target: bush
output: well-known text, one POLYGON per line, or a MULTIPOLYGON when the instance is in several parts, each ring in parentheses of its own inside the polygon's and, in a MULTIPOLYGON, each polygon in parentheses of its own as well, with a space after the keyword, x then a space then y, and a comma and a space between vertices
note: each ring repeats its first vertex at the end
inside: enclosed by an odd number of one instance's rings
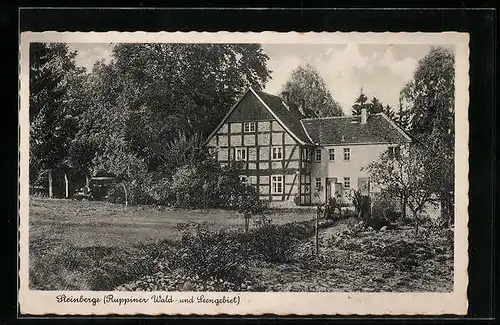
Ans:
POLYGON ((252 250, 267 261, 272 262, 286 262, 290 260, 298 244, 297 236, 305 231, 309 232, 306 227, 302 228, 302 232, 300 228, 293 229, 293 225, 289 224, 282 225, 280 226, 273 224, 271 219, 262 215, 255 223, 256 229, 251 234, 250 238, 252 250))
POLYGON ((209 231, 205 225, 199 225, 196 229, 195 233, 187 232, 183 234, 180 244, 178 254, 178 262, 180 267, 190 276, 197 276, 202 279, 211 280, 223 280, 238 284, 243 282, 246 277, 246 272, 244 268, 244 250, 242 245, 238 238, 226 232, 215 232, 209 231))

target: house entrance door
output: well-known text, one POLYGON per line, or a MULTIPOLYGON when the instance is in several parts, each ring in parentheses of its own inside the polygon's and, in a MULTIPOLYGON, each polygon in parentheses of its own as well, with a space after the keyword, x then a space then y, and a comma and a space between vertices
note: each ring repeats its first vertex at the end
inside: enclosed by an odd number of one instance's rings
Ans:
POLYGON ((325 198, 325 202, 328 202, 329 198, 335 198, 335 185, 337 181, 337 178, 326 178, 326 189, 325 194, 326 194, 325 198))

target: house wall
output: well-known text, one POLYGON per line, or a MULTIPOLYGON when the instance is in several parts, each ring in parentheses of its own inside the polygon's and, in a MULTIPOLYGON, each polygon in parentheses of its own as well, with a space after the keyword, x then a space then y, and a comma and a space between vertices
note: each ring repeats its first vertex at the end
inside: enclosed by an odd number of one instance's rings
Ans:
POLYGON ((300 144, 289 134, 280 125, 254 95, 248 92, 217 132, 208 142, 208 147, 215 151, 218 161, 222 164, 227 164, 236 159, 236 149, 245 148, 247 155, 246 160, 242 162, 241 176, 246 176, 249 182, 259 190, 261 199, 275 201, 293 201, 296 193, 304 193, 301 197, 302 203, 310 203, 310 193, 303 192, 310 182, 310 167, 306 178, 306 172, 301 170, 302 165, 300 144), (283 193, 275 194, 272 190, 272 175, 281 175, 283 180, 283 193), (282 159, 273 159, 272 150, 275 146, 281 148, 282 154, 282 159), (244 132, 244 122, 255 122, 255 131, 244 132))
MULTIPOLYGON (((313 159, 311 173, 312 202, 315 203, 325 202, 327 193, 326 182, 326 178, 336 178, 338 183, 342 183, 342 201, 347 203, 352 201, 352 190, 359 190, 359 178, 367 178, 369 175, 363 168, 367 166, 373 161, 377 160, 384 151, 388 149, 389 144, 379 144, 351 145, 342 145, 315 147, 313 154, 313 159), (344 160, 344 148, 350 148, 350 161, 344 160), (335 149, 335 161, 329 161, 329 149, 335 149), (320 149, 322 153, 320 162, 315 160, 315 153, 316 149, 320 149), (344 177, 350 177, 350 189, 344 188, 344 177), (321 185, 320 190, 316 189, 316 178, 321 178, 321 185)), ((377 191, 372 185, 370 190, 377 191)))

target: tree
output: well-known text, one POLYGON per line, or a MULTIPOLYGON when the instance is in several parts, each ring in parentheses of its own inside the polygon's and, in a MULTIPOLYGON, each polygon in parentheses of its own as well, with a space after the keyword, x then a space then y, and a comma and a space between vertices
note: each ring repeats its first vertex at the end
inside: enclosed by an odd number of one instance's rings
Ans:
POLYGON ((352 112, 352 115, 361 115, 361 113, 362 109, 366 108, 368 113, 368 111, 370 106, 368 102, 367 104, 367 96, 363 93, 363 89, 361 87, 360 93, 355 102, 353 106, 352 112))
POLYGON ((367 169, 370 175, 370 180, 383 191, 391 197, 400 199, 402 203, 402 212, 404 217, 406 214, 406 206, 408 206, 412 212, 415 223, 416 234, 418 234, 419 220, 419 213, 424 209, 425 205, 433 202, 434 189, 432 185, 432 180, 438 171, 433 166, 434 157, 435 152, 413 144, 408 150, 400 155, 394 155, 387 151, 382 154, 379 160, 373 162, 368 165, 367 169))
POLYGON ((44 176, 48 175, 48 183, 49 197, 53 196, 53 171, 63 171, 66 182, 66 196, 68 196, 67 172, 69 167, 69 152, 72 139, 77 131, 77 117, 80 113, 82 108, 76 96, 79 82, 81 82, 84 69, 76 68, 75 61, 76 52, 69 52, 67 45, 59 43, 33 43, 30 47, 30 97, 29 102, 30 124, 30 181, 33 185, 44 176))
POLYGON ((383 109, 383 113, 389 118, 393 121, 397 122, 396 114, 390 105, 386 105, 383 109))
POLYGON ((380 100, 376 97, 374 96, 369 104, 369 111, 367 111, 371 114, 375 114, 380 113, 384 111, 384 107, 380 100))
POLYGON ((339 103, 334 100, 323 79, 317 70, 309 64, 303 66, 302 65, 293 70, 289 79, 282 87, 281 92, 288 92, 290 101, 299 104, 303 103, 306 116, 313 116, 315 115, 320 117, 329 116, 343 116, 343 111, 339 103))
POLYGON ((406 107, 405 111, 409 115, 407 129, 424 145, 433 149, 436 154, 435 159, 429 163, 439 164, 436 169, 440 171, 433 180, 435 191, 439 195, 442 205, 443 218, 450 222, 453 216, 454 182, 454 169, 449 167, 454 165, 454 81, 455 77, 453 53, 449 50, 437 47, 433 47, 426 56, 419 61, 412 80, 402 90, 400 96, 406 107))
POLYGON ((163 162, 165 149, 180 132, 190 135, 196 132, 203 137, 210 133, 227 111, 238 99, 249 86, 258 89, 262 88, 270 76, 266 66, 267 57, 259 44, 157 44, 119 44, 114 47, 111 63, 106 64, 100 63, 94 67, 91 78, 91 96, 93 101, 82 138, 89 138, 88 144, 96 146, 95 151, 102 152, 108 137, 122 137, 126 150, 144 161, 149 171, 156 171, 163 162))

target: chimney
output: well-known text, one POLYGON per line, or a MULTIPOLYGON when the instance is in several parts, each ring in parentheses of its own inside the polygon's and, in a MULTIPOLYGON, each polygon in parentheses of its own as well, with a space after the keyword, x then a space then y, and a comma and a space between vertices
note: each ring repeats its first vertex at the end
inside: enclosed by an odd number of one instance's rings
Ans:
POLYGON ((367 110, 366 108, 362 108, 361 111, 361 122, 359 123, 363 124, 366 124, 367 120, 367 110))
POLYGON ((306 116, 305 109, 305 101, 306 100, 302 99, 301 98, 300 103, 298 107, 299 112, 303 115, 306 116))
POLYGON ((285 91, 283 92, 282 93, 282 98, 285 103, 288 104, 289 100, 289 92, 285 91))

